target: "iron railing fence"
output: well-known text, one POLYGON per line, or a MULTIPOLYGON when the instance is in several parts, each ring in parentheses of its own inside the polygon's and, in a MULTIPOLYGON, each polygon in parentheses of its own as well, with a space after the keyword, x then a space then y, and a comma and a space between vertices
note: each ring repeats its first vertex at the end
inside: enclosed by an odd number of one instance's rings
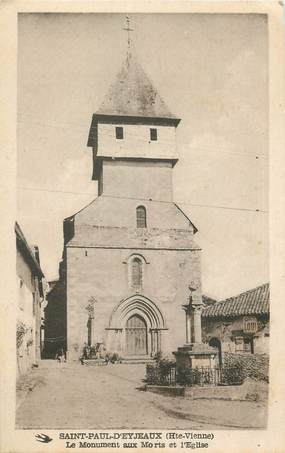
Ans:
POLYGON ((177 369, 175 363, 162 368, 158 365, 147 365, 146 380, 148 384, 167 386, 174 386, 178 385, 187 386, 191 386, 196 385, 201 386, 234 385, 241 385, 244 379, 241 370, 237 367, 217 367, 213 368, 207 367, 201 367, 182 369, 177 369))
POLYGON ((147 364, 146 369, 146 380, 148 384, 173 386, 177 384, 176 366, 175 364, 169 365, 167 368, 163 367, 158 366, 160 365, 147 364))
POLYGON ((188 386, 199 385, 197 386, 215 385, 219 385, 221 382, 221 370, 218 368, 200 367, 198 368, 192 368, 181 370, 177 373, 177 384, 188 386))

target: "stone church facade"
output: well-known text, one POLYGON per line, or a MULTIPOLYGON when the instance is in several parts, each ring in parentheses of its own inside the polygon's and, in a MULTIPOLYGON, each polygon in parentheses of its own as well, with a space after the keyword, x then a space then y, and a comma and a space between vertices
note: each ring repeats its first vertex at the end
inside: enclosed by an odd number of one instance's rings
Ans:
POLYGON ((196 290, 191 295, 197 305, 201 304, 200 248, 193 239, 197 229, 173 200, 172 185, 173 168, 178 162, 175 135, 180 119, 171 114, 134 56, 129 52, 120 72, 98 111, 93 115, 88 142, 93 154, 93 179, 98 181, 98 197, 87 206, 64 221, 64 249, 61 273, 66 291, 66 315, 67 359, 79 359, 84 343, 90 344, 103 343, 109 352, 118 352, 122 358, 146 358, 154 356, 157 352, 170 353, 185 343, 185 314, 181 306, 189 301, 189 285, 196 290))

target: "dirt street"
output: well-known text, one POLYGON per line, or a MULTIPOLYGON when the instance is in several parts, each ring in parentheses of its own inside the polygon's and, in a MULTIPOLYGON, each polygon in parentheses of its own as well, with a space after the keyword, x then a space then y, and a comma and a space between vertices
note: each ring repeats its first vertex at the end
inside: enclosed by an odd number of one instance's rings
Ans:
POLYGON ((208 400, 204 399, 194 400, 178 397, 169 397, 142 391, 145 365, 133 365, 83 366, 79 364, 61 364, 54 361, 42 361, 39 368, 34 370, 19 382, 17 390, 17 402, 16 427, 24 429, 34 428, 61 429, 192 429, 230 429, 261 428, 265 426, 266 410, 264 403, 247 401, 208 400))

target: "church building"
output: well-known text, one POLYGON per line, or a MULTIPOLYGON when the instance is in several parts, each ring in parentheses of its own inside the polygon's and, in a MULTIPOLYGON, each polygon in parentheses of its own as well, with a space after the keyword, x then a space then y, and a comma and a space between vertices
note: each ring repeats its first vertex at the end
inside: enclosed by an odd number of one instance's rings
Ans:
POLYGON ((107 351, 116 352, 123 358, 151 358, 158 352, 170 353, 185 343, 185 314, 181 306, 189 301, 189 285, 195 289, 191 297, 197 305, 202 304, 200 269, 200 249, 193 239, 197 229, 183 211, 173 200, 172 173, 179 160, 176 145, 176 129, 181 121, 170 112, 133 54, 129 50, 122 67, 101 106, 93 115, 87 144, 93 152, 93 180, 98 181, 98 197, 87 206, 64 220, 64 248, 61 277, 65 281, 67 356, 68 360, 78 359, 85 343, 91 345, 103 343, 107 351))

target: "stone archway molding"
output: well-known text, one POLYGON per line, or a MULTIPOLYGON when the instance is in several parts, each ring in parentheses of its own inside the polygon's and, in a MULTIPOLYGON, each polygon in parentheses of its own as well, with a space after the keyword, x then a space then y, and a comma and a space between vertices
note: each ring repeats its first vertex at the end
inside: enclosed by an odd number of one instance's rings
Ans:
POLYGON ((125 324, 126 320, 134 314, 138 314, 143 316, 147 323, 149 329, 167 330, 166 324, 163 316, 160 309, 158 308, 157 304, 148 298, 140 294, 136 294, 121 301, 119 303, 114 309, 111 315, 109 322, 109 329, 116 330, 122 329, 125 324))

